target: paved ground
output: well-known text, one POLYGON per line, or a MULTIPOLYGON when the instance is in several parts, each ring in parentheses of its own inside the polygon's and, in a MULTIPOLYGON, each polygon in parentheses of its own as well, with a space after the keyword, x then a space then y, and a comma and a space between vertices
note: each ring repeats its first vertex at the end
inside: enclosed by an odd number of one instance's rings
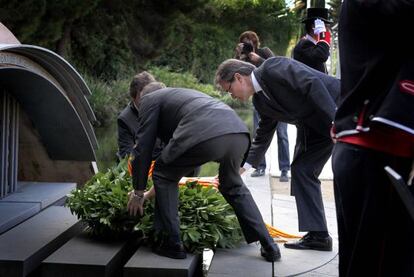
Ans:
MULTIPOLYGON (((338 255, 332 260, 326 264, 320 267, 309 272, 304 273, 296 276, 305 276, 314 277, 318 276, 323 277, 334 277, 338 276, 338 255)), ((280 195, 290 196, 290 182, 279 182, 279 178, 275 176, 270 178, 270 183, 273 199, 280 198, 280 195)), ((322 180, 321 187, 322 185, 322 193, 324 201, 325 207, 327 210, 330 206, 334 208, 334 199, 333 184, 332 180, 322 180)), ((336 233, 335 227, 329 228, 334 230, 330 230, 331 232, 333 231, 336 233)))
MULTIPOLYGON (((336 213, 335 206, 333 200, 332 181, 324 181, 322 187, 324 192, 325 208, 326 215, 329 231, 333 239, 333 252, 306 250, 296 250, 284 248, 282 240, 277 240, 282 256, 281 260, 272 264, 264 261, 258 254, 260 246, 259 244, 251 244, 235 249, 217 249, 208 271, 208 276, 215 277, 231 276, 246 277, 265 277, 310 276, 333 277, 338 276, 338 262, 337 255, 338 251, 337 238, 336 213)), ((269 177, 269 174, 255 178, 250 177, 251 171, 241 175, 250 191, 260 211, 265 222, 270 224, 282 231, 291 234, 304 235, 304 233, 299 233, 295 198, 289 195, 290 183, 282 183, 278 182, 278 178, 269 177)))

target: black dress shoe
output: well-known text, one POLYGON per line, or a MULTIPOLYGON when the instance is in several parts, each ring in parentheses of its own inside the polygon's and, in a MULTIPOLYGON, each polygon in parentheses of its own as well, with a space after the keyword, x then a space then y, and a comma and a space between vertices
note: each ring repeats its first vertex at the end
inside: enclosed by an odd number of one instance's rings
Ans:
POLYGON ((281 254, 279 248, 277 244, 274 244, 275 247, 269 246, 271 247, 263 247, 263 245, 260 249, 261 256, 265 258, 266 261, 271 262, 277 261, 280 260, 281 256, 281 254))
POLYGON ((265 175, 265 169, 257 169, 252 172, 254 173, 251 173, 251 177, 259 177, 265 175))
POLYGON ((330 236, 323 238, 315 236, 310 233, 308 233, 299 240, 295 242, 290 243, 286 243, 283 245, 287 248, 291 249, 308 250, 328 251, 332 251, 332 239, 330 236))
POLYGON ((185 259, 187 256, 184 248, 182 244, 180 243, 162 243, 161 245, 152 249, 153 252, 161 256, 163 256, 175 259, 185 259))

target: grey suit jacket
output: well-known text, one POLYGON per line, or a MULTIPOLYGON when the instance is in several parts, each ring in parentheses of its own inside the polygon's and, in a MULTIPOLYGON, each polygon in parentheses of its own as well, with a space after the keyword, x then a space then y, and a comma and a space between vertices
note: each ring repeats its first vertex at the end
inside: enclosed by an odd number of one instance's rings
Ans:
POLYGON ((255 137, 249 152, 249 156, 247 162, 256 167, 265 153, 270 144, 278 122, 279 121, 285 122, 296 125, 304 125, 313 129, 322 136, 330 137, 329 133, 336 109, 336 104, 338 100, 340 91, 340 80, 315 70, 304 64, 289 58, 283 57, 275 57, 266 60, 259 68, 255 69, 253 73, 264 91, 256 93, 253 97, 253 103, 261 118, 255 137))
POLYGON ((171 163, 185 152, 194 146, 204 141, 227 134, 236 133, 244 133, 249 134, 248 129, 244 123, 230 107, 220 101, 195 90, 180 88, 165 88, 146 95, 141 99, 139 109, 139 129, 137 135, 139 143, 134 150, 133 171, 133 182, 134 188, 141 189, 145 188, 147 181, 147 175, 151 160, 151 154, 155 141, 158 136, 165 145, 161 153, 160 158, 165 163, 171 163))

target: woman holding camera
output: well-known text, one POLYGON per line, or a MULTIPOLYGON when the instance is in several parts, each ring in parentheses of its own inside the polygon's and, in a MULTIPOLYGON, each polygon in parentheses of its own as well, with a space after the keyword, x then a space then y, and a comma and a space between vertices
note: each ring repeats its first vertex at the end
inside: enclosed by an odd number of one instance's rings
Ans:
MULTIPOLYGON (((258 35, 252 31, 245 31, 240 35, 238 44, 236 47, 236 53, 235 58, 241 60, 248 62, 258 67, 267 59, 275 56, 271 50, 267 47, 260 48, 260 41, 258 35)), ((289 180, 287 174, 290 168, 289 145, 287 131, 287 123, 279 122, 277 128, 278 152, 278 156, 279 168, 281 172, 280 177, 280 182, 288 182, 289 180)), ((266 163, 265 157, 251 175, 251 177, 257 177, 265 175, 266 163)), ((253 107, 253 130, 256 131, 260 117, 256 110, 253 107)))

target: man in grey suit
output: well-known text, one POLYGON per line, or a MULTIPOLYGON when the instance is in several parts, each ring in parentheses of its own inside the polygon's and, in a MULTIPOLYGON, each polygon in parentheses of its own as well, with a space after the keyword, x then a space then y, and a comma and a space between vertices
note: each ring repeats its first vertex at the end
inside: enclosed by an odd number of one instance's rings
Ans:
POLYGON ((157 137, 165 144, 160 156, 156 161, 153 173, 153 180, 156 193, 154 228, 159 233, 167 234, 162 245, 153 249, 157 254, 178 259, 186 258, 186 254, 181 243, 178 212, 178 181, 196 167, 211 161, 219 162, 219 190, 233 208, 238 219, 244 235, 247 242, 261 241, 261 255, 268 261, 272 262, 280 259, 280 252, 278 247, 270 236, 266 228, 261 215, 249 191, 243 182, 239 174, 239 168, 244 162, 250 143, 249 132, 246 126, 233 110, 225 104, 198 91, 181 88, 166 88, 151 92, 141 98, 139 109, 140 118, 137 138, 139 142, 133 151, 134 157, 132 162, 134 191, 130 193, 128 208, 129 212, 134 215, 143 211, 144 190, 146 186, 148 173, 151 161, 151 153, 157 137))
POLYGON ((299 223, 299 230, 309 232, 297 242, 285 243, 285 247, 295 249, 310 249, 324 251, 332 251, 332 240, 328 232, 320 186, 319 176, 332 151, 333 143, 330 137, 330 131, 336 108, 336 102, 339 96, 340 86, 339 80, 322 73, 294 60, 283 57, 275 57, 266 60, 258 69, 254 65, 239 60, 231 59, 224 62, 219 66, 216 75, 216 84, 236 98, 242 101, 247 101, 253 95, 253 103, 260 115, 261 119, 244 168, 251 166, 256 167, 264 155, 271 142, 278 121, 286 122, 297 126, 297 138, 293 160, 291 165, 292 175, 291 183, 292 193, 296 199, 299 223))

